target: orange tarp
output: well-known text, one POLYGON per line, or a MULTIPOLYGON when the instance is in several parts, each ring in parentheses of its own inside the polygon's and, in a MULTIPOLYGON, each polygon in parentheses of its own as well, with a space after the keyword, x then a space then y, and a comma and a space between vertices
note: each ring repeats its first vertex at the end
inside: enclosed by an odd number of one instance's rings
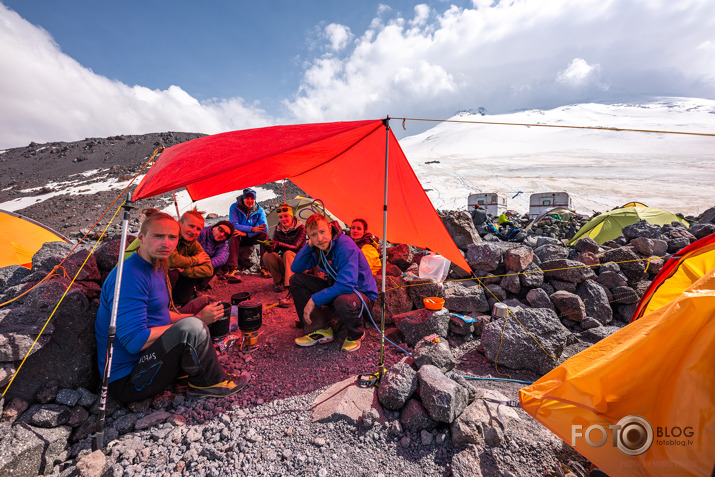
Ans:
MULTIPOLYGON (((710 475, 715 465, 715 369, 713 362, 715 352, 715 268, 698 279, 670 303, 644 316, 571 358, 529 386, 519 390, 522 408, 609 475, 616 476, 689 475, 710 475), (628 455, 613 445, 613 431, 609 428, 629 416, 639 416, 647 420, 653 432, 653 442, 647 450, 635 440, 636 448, 645 451, 637 455, 628 455), (590 426, 599 426, 606 430, 607 440, 599 445, 590 445, 584 436, 590 426)), ((590 436, 592 442, 600 444, 602 432, 595 427, 590 436)))
POLYGON ((322 200, 327 208, 347 224, 354 218, 364 218, 370 225, 370 232, 382 238, 384 192, 385 148, 388 144, 388 213, 387 240, 394 243, 406 243, 437 252, 468 272, 469 267, 442 223, 392 132, 387 130, 382 120, 280 126, 236 131, 198 138, 166 149, 136 189, 132 200, 137 200, 184 187, 194 201, 216 195, 287 178, 311 196, 322 200))

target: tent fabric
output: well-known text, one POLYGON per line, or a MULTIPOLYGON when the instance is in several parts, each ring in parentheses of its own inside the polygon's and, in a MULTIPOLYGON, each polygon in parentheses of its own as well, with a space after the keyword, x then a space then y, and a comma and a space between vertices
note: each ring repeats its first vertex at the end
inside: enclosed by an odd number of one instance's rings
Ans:
POLYGON ((667 260, 642 297, 631 320, 635 320, 669 303, 679 296, 690 285, 709 271, 715 269, 715 233, 704 237, 684 248, 667 260))
MULTIPOLYGON (((672 302, 646 315, 566 361, 531 385, 520 390, 520 399, 522 408, 609 475, 710 475, 715 465, 715 370, 713 363, 715 351, 715 268, 698 279, 672 302), (653 429, 654 439, 650 448, 638 456, 628 456, 612 444, 612 431, 607 428, 632 414, 646 418, 653 429), (572 425, 581 426, 581 433, 594 424, 608 430, 608 441, 599 447, 589 445, 582 436, 572 439, 572 425), (693 436, 685 437, 682 432, 689 427, 693 436)), ((591 441, 599 441, 602 433, 594 431, 591 441)))
POLYGON ((59 241, 70 242, 67 238, 45 226, 29 218, 8 211, 0 210, 0 268, 12 265, 20 265, 27 268, 31 268, 32 256, 47 242, 59 241))
POLYGON ((365 219, 371 226, 372 233, 382 238, 384 191, 385 149, 388 145, 388 213, 387 240, 394 243, 406 243, 435 251, 469 272, 469 266, 444 226, 411 167, 391 130, 387 131, 383 120, 360 121, 279 126, 230 132, 207 136, 173 146, 164 151, 136 189, 133 201, 185 187, 193 201, 265 183, 288 178, 309 195, 322 200, 327 208, 343 221, 348 222, 357 217, 365 219))
MULTIPOLYGON (((309 216, 316 212, 323 214, 331 221, 336 220, 342 229, 345 224, 334 216, 329 210, 323 209, 322 205, 316 202, 310 197, 297 196, 297 197, 285 201, 293 210, 294 216, 304 224, 309 216)), ((279 222, 278 215, 278 206, 267 214, 268 233, 271 238, 276 227, 279 222)))
POLYGON ((674 214, 660 209, 649 207, 634 206, 615 209, 604 213, 592 219, 582 226, 569 243, 569 246, 575 244, 580 239, 584 237, 589 237, 595 240, 597 243, 602 244, 609 240, 613 240, 622 234, 622 229, 626 226, 633 224, 641 220, 645 220, 649 223, 655 225, 661 225, 669 224, 676 221, 689 225, 687 221, 674 214))

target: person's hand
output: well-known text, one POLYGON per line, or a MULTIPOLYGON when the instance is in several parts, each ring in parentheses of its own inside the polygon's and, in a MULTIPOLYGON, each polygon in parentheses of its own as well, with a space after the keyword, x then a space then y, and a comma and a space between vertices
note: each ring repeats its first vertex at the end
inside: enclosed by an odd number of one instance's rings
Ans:
POLYGON ((262 225, 252 227, 251 231, 255 233, 264 232, 267 228, 265 224, 264 224, 260 224, 262 225))
POLYGON ((224 315, 224 309, 223 305, 219 302, 215 302, 204 307, 196 316, 207 325, 209 325, 215 322, 224 315))
POLYGON ((303 316, 305 324, 309 325, 312 324, 312 320, 311 320, 310 316, 314 310, 315 310, 316 306, 312 299, 312 297, 307 303, 304 309, 304 314, 303 316))
POLYGON ((211 258, 205 251, 203 251, 194 256, 200 260, 199 264, 200 263, 203 263, 210 262, 211 258))

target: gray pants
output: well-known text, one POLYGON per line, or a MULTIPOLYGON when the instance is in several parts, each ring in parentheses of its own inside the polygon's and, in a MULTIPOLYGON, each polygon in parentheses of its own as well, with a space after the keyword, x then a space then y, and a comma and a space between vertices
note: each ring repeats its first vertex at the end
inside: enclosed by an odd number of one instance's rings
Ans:
POLYGON ((199 318, 192 316, 180 320, 167 329, 153 344, 143 351, 131 373, 127 376, 110 383, 108 389, 111 396, 122 402, 141 401, 161 392, 181 375, 188 375, 189 383, 201 387, 214 385, 224 380, 225 376, 220 364, 207 327, 199 318))

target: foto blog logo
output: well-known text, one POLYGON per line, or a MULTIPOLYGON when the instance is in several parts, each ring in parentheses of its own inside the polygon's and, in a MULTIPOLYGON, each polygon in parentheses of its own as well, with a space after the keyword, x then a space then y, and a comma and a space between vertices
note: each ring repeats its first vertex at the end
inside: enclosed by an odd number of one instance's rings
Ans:
POLYGON ((588 427, 584 430, 582 425, 572 425, 572 447, 576 447, 577 439, 581 438, 585 439, 586 443, 593 447, 602 447, 609 439, 609 430, 611 434, 611 440, 613 447, 616 447, 623 453, 630 456, 637 456, 646 452, 652 445, 654 438, 653 428, 647 419, 636 415, 630 415, 622 418, 614 425, 609 425, 607 429, 601 425, 595 424, 588 427))

